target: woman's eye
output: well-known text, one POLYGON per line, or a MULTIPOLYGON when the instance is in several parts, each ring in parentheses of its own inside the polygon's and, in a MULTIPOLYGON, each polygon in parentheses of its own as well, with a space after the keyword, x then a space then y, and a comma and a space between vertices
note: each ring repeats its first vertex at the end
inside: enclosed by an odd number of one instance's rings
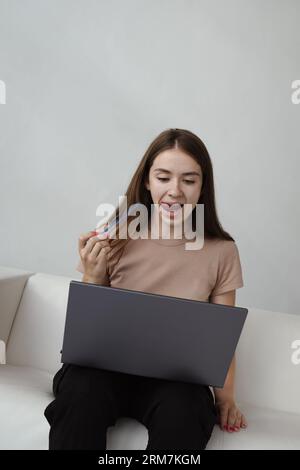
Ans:
MULTIPOLYGON (((188 184, 193 184, 196 182, 192 180, 184 180, 184 182, 186 182, 188 184)), ((158 177, 158 180, 163 181, 167 181, 170 179, 168 178, 164 178, 158 177)))

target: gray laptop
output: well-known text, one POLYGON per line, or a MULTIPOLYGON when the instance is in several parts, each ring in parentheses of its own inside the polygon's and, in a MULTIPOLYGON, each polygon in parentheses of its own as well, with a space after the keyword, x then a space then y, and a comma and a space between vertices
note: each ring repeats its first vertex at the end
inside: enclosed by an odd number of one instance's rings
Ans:
POLYGON ((233 307, 205 302, 118 288, 108 287, 72 280, 70 283, 61 362, 66 363, 114 371, 142 376, 202 384, 222 388, 232 359, 248 312, 247 308, 233 307))

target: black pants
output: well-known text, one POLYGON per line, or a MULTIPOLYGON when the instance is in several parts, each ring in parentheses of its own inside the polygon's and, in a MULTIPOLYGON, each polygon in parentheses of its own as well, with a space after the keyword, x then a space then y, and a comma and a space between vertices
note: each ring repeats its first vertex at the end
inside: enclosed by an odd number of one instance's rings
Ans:
POLYGON ((49 440, 49 450, 68 449, 105 450, 107 428, 114 425, 119 417, 132 417, 146 426, 149 436, 147 450, 204 450, 217 420, 217 416, 212 393, 208 386, 140 376, 104 370, 64 364, 60 370, 55 374, 53 381, 53 391, 55 398, 45 409, 44 414, 50 425, 49 440))

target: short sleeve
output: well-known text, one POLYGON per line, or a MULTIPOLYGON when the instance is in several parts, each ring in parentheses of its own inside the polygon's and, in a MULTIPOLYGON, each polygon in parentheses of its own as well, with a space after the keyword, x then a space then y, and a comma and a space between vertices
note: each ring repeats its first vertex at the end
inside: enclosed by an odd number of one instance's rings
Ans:
POLYGON ((235 242, 230 240, 224 240, 220 245, 218 268, 217 278, 215 286, 212 291, 210 295, 218 295, 243 287, 243 277, 238 248, 235 242))

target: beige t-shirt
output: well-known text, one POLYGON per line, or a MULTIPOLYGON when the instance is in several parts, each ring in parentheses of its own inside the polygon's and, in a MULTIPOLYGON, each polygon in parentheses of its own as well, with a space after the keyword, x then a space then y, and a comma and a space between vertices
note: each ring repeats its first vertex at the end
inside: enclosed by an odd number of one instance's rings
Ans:
MULTIPOLYGON (((107 284, 114 287, 203 301, 209 301, 210 295, 219 295, 243 287, 243 281, 242 272, 238 249, 235 242, 229 240, 211 239, 205 238, 203 247, 199 250, 185 250, 186 239, 174 240, 168 239, 139 239, 135 240, 129 239, 123 248, 117 263, 111 265, 106 257, 107 269, 107 284)), ((84 270, 80 260, 76 269, 83 274, 84 270)))

